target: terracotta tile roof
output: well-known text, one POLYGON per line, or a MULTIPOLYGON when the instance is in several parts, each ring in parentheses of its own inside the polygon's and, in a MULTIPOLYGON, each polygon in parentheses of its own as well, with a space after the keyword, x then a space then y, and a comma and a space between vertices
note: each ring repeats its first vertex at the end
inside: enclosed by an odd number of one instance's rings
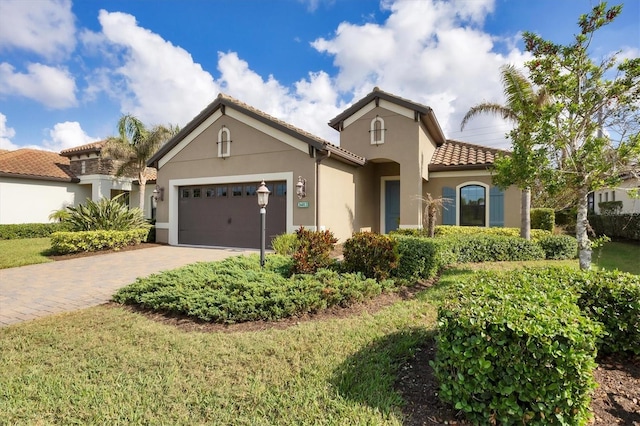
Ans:
POLYGON ((496 157, 500 154, 508 154, 508 151, 452 140, 447 140, 447 142, 437 148, 432 158, 429 168, 430 171, 438 171, 456 169, 482 169, 492 165, 496 157))
POLYGON ((103 141, 98 141, 74 147, 65 149, 59 153, 64 156, 69 156, 87 153, 94 152, 99 153, 105 144, 107 140, 101 140, 103 141))
POLYGON ((55 152, 24 148, 13 151, 5 152, 0 154, 0 175, 11 177, 23 177, 44 180, 75 182, 80 181, 71 171, 69 165, 69 159, 55 152))

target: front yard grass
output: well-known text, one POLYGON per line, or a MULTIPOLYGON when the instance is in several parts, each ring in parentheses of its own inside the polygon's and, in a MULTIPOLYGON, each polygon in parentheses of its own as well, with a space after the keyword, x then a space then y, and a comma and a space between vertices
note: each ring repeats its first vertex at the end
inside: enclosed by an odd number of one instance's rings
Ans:
POLYGON ((51 248, 50 238, 30 238, 28 239, 0 240, 0 269, 10 268, 32 264, 51 262, 52 260, 46 256, 47 251, 51 248))

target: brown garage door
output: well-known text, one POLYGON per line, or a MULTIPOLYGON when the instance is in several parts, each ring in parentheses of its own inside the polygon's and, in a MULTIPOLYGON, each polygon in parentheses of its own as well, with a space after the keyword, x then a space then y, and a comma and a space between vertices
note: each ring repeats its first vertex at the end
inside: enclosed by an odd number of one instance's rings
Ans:
MULTIPOLYGON (((178 231, 178 242, 182 244, 253 248, 260 248, 260 217, 256 194, 257 184, 240 183, 200 186, 190 186, 180 187, 179 194, 178 231)), ((286 231, 286 200, 287 194, 286 181, 266 183, 271 192, 267 208, 266 223, 267 247, 273 237, 286 231)))

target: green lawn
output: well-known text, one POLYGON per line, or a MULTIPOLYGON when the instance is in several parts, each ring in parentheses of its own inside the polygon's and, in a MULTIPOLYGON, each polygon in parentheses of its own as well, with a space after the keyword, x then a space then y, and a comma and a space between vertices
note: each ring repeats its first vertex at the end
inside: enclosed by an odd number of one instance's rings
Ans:
POLYGON ((594 250, 592 259, 594 264, 601 268, 609 270, 618 269, 622 271, 640 275, 640 243, 622 242, 611 242, 606 244, 601 248, 594 250))
POLYGON ((50 238, 33 238, 31 239, 0 240, 0 269, 8 268, 33 264, 50 262, 51 260, 44 255, 47 250, 51 248, 50 238))

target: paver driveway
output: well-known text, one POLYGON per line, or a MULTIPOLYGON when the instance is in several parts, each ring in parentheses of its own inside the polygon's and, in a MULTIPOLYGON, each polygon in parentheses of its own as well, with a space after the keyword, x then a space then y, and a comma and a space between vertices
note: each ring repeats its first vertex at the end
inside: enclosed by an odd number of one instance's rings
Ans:
POLYGON ((164 270, 173 269, 193 262, 220 260, 227 257, 256 252, 249 250, 163 246, 157 246, 137 250, 113 253, 0 270, 0 327, 56 313, 72 311, 101 304, 109 301, 116 290, 133 282, 138 277, 146 276, 164 270))

